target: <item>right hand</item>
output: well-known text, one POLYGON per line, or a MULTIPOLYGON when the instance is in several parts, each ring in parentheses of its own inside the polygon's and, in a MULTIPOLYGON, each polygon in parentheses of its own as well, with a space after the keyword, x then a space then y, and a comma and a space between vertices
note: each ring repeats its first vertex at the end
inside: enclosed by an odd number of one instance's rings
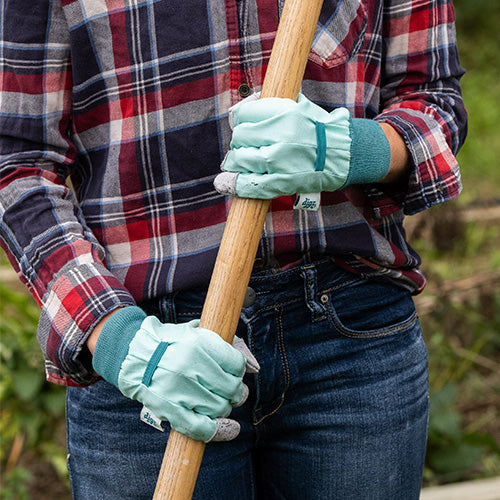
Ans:
POLYGON ((230 109, 230 123, 233 127, 231 147, 222 164, 223 173, 214 179, 214 187, 221 193, 247 198, 270 199, 280 196, 308 193, 332 192, 352 184, 362 184, 378 182, 386 176, 390 169, 391 153, 390 144, 380 124, 374 120, 361 118, 353 119, 348 109, 341 107, 328 112, 308 99, 301 93, 296 101, 285 98, 258 98, 253 94, 230 109))
POLYGON ((113 314, 104 324, 96 344, 93 356, 93 368, 105 379, 116 386, 125 396, 142 402, 160 419, 169 421, 173 429, 197 440, 206 441, 221 439, 217 434, 218 429, 224 431, 224 439, 232 439, 239 433, 239 426, 236 421, 225 419, 230 413, 233 406, 242 405, 249 391, 242 381, 245 371, 258 371, 258 363, 245 346, 245 356, 212 331, 198 327, 198 320, 182 324, 163 324, 155 316, 147 316, 139 307, 126 307, 113 314))

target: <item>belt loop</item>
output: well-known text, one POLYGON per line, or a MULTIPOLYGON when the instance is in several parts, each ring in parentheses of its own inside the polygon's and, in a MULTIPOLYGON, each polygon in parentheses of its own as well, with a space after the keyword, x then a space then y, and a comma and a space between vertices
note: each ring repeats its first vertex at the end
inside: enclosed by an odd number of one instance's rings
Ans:
POLYGON ((318 292, 317 277, 317 270, 315 264, 303 266, 301 271, 304 281, 304 295, 307 307, 309 308, 312 314, 312 321, 319 321, 324 315, 324 311, 320 304, 315 300, 318 292))
POLYGON ((176 323, 176 318, 175 303, 174 301, 175 297, 175 293, 171 293, 166 295, 161 298, 159 302, 160 316, 160 320, 164 323, 176 323))

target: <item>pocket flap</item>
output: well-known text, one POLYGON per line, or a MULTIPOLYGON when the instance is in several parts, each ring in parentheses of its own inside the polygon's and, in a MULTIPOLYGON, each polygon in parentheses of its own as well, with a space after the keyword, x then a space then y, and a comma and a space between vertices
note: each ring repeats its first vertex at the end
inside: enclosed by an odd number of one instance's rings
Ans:
POLYGON ((363 45, 367 22, 367 11, 363 0, 327 0, 323 5, 310 54, 309 60, 328 69, 343 63, 357 53, 363 45))

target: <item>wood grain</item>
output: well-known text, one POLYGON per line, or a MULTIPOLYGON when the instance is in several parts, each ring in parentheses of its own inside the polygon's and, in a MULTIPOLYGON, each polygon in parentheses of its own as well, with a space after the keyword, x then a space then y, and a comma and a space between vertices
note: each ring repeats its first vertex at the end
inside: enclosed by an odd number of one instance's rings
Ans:
MULTIPOLYGON (((227 342, 232 342, 236 329, 270 201, 264 200, 233 198, 201 318, 200 326, 215 331, 227 342)), ((262 88, 261 97, 276 97, 297 99, 323 0, 286 0, 262 88)), ((154 500, 189 500, 192 496, 203 454, 205 444, 191 439, 172 430, 166 449, 154 496, 154 500)))

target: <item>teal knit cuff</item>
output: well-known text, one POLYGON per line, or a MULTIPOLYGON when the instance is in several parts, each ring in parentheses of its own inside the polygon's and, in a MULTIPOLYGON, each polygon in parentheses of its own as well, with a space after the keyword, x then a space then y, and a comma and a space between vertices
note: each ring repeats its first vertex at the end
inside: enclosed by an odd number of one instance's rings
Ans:
POLYGON ((364 184, 377 182, 383 179, 389 171, 391 156, 390 144, 382 128, 379 123, 373 120, 367 119, 353 118, 350 123, 351 147, 351 160, 349 174, 345 186, 352 184, 364 184))
POLYGON ((130 306, 119 310, 107 320, 98 338, 93 356, 93 366, 95 371, 107 381, 118 387, 118 378, 122 364, 128 353, 130 343, 140 328, 142 323, 147 316, 142 309, 136 306, 130 306))

